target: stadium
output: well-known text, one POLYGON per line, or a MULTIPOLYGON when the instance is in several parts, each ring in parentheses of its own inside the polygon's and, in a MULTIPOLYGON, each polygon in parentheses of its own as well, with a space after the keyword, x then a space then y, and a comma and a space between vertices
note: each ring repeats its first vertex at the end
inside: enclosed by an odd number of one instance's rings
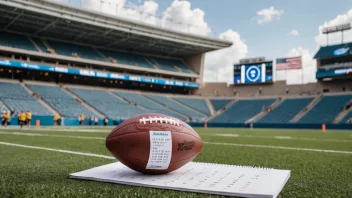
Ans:
POLYGON ((7 0, 0 2, 0 103, 3 125, 0 131, 0 197, 209 197, 213 195, 187 192, 67 179, 69 174, 75 172, 116 161, 105 148, 105 138, 114 127, 133 116, 146 113, 159 113, 174 117, 187 123, 194 128, 203 140, 204 149, 194 161, 201 162, 291 170, 291 177, 278 197, 352 197, 352 192, 352 76, 352 42, 320 47, 314 57, 317 62, 316 82, 302 85, 289 85, 284 81, 275 81, 276 70, 285 70, 300 64, 300 58, 268 60, 264 57, 243 59, 234 64, 234 84, 204 82, 204 61, 206 53, 226 48, 237 43, 168 29, 92 11, 55 1, 33 0, 7 0))

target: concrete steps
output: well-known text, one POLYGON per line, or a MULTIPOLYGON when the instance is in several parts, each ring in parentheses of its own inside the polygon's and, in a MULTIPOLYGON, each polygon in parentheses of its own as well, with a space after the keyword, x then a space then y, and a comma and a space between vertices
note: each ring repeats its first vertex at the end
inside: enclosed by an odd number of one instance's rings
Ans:
POLYGON ((105 115, 94 107, 85 102, 85 101, 76 95, 65 87, 61 86, 60 85, 61 90, 62 90, 69 95, 75 99, 79 102, 84 106, 89 109, 93 112, 100 117, 106 117, 106 115, 105 115))
POLYGON ((51 112, 55 115, 55 114, 59 114, 59 112, 55 109, 48 103, 38 95, 31 89, 25 84, 24 83, 20 83, 21 86, 30 94, 37 98, 40 103, 44 106, 51 112))
MULTIPOLYGON (((344 109, 337 115, 333 121, 334 125, 335 124, 341 123, 340 122, 348 113, 352 111, 352 107, 348 108, 350 109, 344 109)), ((350 101, 349 102, 349 103, 352 102, 352 100, 350 101)))
POLYGON ((295 123, 297 122, 308 112, 320 101, 323 96, 324 95, 320 95, 318 96, 317 96, 303 109, 289 122, 291 123, 295 123))
MULTIPOLYGON (((253 123, 258 120, 262 118, 269 113, 266 111, 262 111, 253 117, 249 119, 244 123, 246 124, 253 123)), ((271 110, 275 109, 276 107, 284 101, 284 99, 278 98, 275 102, 270 105, 269 108, 271 108, 271 110)))
POLYGON ((227 109, 233 104, 238 101, 236 100, 234 100, 230 102, 221 109, 216 112, 211 116, 210 116, 207 118, 206 118, 204 122, 208 122, 208 121, 222 113, 227 109))

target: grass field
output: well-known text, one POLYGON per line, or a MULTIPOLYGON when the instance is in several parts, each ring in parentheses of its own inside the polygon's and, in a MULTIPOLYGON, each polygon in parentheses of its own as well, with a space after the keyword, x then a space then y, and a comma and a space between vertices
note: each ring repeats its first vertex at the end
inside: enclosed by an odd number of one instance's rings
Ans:
MULTIPOLYGON (((38 130, 0 129, 0 197, 148 197, 215 197, 210 195, 130 186, 68 179, 68 174, 116 161, 113 159, 103 158, 103 156, 111 156, 105 147, 105 137, 112 128, 48 128, 38 130), (58 152, 57 149, 103 155, 99 157, 58 152), (23 146, 36 146, 29 149, 23 146), (41 150, 48 147, 53 150, 41 150)), ((270 130, 256 129, 252 130, 244 129, 200 129, 196 129, 204 141, 204 147, 202 153, 194 160, 201 162, 254 166, 291 170, 291 177, 279 197, 352 197, 352 131, 328 131, 324 133, 320 131, 310 130, 270 130)))

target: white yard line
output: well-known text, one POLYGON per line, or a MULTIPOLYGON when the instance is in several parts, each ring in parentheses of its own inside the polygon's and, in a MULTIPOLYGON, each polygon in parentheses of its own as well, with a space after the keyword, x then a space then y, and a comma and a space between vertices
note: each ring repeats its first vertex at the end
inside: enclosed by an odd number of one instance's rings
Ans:
POLYGON ((34 149, 50 151, 58 152, 63 153, 65 153, 79 155, 95 157, 103 158, 108 159, 115 159, 114 157, 110 156, 103 155, 90 153, 79 152, 67 150, 57 149, 43 147, 33 146, 18 144, 11 143, 7 142, 0 142, 0 145, 4 145, 18 147, 34 149))
POLYGON ((241 144, 231 143, 227 143, 209 142, 202 142, 206 144, 221 145, 230 146, 245 147, 264 148, 276 149, 289 150, 307 151, 316 152, 333 153, 348 154, 352 154, 352 151, 348 151, 330 150, 317 149, 305 148, 287 147, 278 146, 262 145, 241 144))
POLYGON ((327 139, 307 138, 300 138, 289 136, 265 136, 255 135, 251 135, 229 134, 201 134, 201 136, 210 136, 227 137, 232 137, 249 138, 255 138, 272 139, 279 139, 292 140, 309 141, 313 141, 330 142, 352 142, 352 140, 345 140, 327 139))
POLYGON ((10 135, 27 136, 35 136, 50 137, 54 137, 67 138, 71 138, 86 139, 90 139, 94 140, 95 139, 104 140, 107 138, 99 137, 95 137, 79 136, 62 135, 47 134, 35 133, 31 133, 15 132, 6 132, 0 131, 0 134, 6 135, 10 135))

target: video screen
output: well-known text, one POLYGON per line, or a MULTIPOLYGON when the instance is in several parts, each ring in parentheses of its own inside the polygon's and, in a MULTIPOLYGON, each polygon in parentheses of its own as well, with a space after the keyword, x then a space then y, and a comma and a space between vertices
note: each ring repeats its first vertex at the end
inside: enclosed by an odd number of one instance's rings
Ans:
POLYGON ((242 64, 238 64, 234 65, 234 84, 242 84, 261 83, 268 83, 272 82, 273 70, 273 65, 272 61, 267 61, 265 62, 258 63, 242 64))

